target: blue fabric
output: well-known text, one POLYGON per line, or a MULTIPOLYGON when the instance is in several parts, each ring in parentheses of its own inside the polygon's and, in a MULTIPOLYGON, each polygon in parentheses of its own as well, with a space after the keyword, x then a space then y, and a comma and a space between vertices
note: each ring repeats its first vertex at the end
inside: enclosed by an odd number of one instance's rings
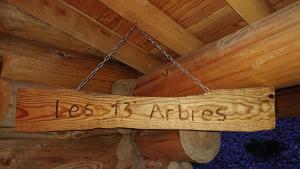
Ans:
POLYGON ((277 120, 275 129, 270 131, 250 132, 222 132, 222 141, 221 148, 219 153, 214 160, 209 163, 205 164, 193 164, 195 169, 300 169, 300 118, 292 118, 288 119, 281 119, 277 120), (274 140, 279 142, 283 147, 282 151, 274 155, 267 159, 262 158, 249 153, 244 146, 254 140, 274 140))

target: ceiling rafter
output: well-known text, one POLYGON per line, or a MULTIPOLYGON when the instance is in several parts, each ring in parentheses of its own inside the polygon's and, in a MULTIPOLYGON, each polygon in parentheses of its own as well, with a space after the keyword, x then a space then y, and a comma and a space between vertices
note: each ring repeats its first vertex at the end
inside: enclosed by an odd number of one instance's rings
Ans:
POLYGON ((266 0, 226 0, 229 5, 245 20, 248 24, 250 24, 272 13, 272 9, 271 7, 266 0))
MULTIPOLYGON (((59 29, 62 31, 67 33, 84 42, 105 53, 109 53, 116 43, 120 40, 121 36, 112 31, 108 29, 100 23, 85 15, 83 15, 77 11, 71 8, 65 2, 58 0, 33 0, 29 1, 15 0, 6 0, 16 6, 20 9, 34 16, 59 29)), ((137 47, 131 43, 126 43, 114 56, 114 58, 138 70, 143 73, 147 72, 155 66, 162 64, 162 61, 156 58, 149 55, 144 51, 137 47)))
POLYGON ((171 49, 180 55, 185 55, 203 46, 203 43, 195 36, 188 32, 182 27, 174 21, 162 11, 152 4, 147 0, 133 0, 129 1, 119 0, 98 0, 109 8, 132 23, 137 23, 138 26, 160 42, 165 46, 171 49))

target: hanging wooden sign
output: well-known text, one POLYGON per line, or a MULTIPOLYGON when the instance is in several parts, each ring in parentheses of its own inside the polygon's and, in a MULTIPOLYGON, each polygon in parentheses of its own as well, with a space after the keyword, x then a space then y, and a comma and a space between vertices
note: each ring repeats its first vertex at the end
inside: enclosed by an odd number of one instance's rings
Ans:
POLYGON ((163 97, 130 97, 114 95, 102 95, 71 90, 59 89, 19 89, 17 96, 16 123, 16 130, 21 131, 33 132, 42 131, 79 130, 98 128, 115 128, 119 127, 124 128, 149 129, 176 129, 199 130, 222 131, 252 131, 272 129, 275 125, 274 92, 273 88, 251 88, 247 89, 215 90, 205 94, 192 96, 167 98, 163 97))

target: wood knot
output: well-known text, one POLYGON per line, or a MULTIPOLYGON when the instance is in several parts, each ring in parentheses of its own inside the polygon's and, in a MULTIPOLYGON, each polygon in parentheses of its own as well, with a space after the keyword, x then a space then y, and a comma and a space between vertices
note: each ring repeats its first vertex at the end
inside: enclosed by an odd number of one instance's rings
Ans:
POLYGON ((270 94, 267 96, 271 99, 274 99, 275 97, 275 95, 274 94, 270 94))
POLYGON ((16 109, 16 119, 21 119, 26 117, 30 115, 29 114, 25 109, 18 107, 16 109))
POLYGON ((1 157, 0 160, 0 164, 3 166, 10 166, 12 162, 13 161, 9 158, 5 158, 1 157))
POLYGON ((57 49, 56 53, 58 56, 63 58, 66 57, 66 53, 61 51, 58 51, 57 49))
POLYGON ((225 37, 218 41, 217 46, 220 48, 225 48, 233 45, 239 42, 239 38, 240 39, 246 35, 256 27, 256 25, 250 25, 252 26, 248 26, 241 29, 235 33, 231 35, 229 35, 225 37))

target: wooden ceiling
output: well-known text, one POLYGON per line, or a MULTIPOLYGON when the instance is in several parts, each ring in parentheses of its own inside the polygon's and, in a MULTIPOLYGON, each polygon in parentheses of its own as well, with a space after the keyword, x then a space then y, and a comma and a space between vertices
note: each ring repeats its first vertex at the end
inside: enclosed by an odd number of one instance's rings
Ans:
MULTIPOLYGON (((9 34, 42 43, 51 46, 71 50, 84 55, 98 55, 103 56, 108 53, 123 35, 132 27, 134 23, 147 32, 155 39, 169 52, 175 57, 185 56, 207 44, 232 33, 247 25, 252 23, 296 1, 294 0, 180 0, 132 0, 128 1, 120 0, 34 0, 27 1, 17 0, 9 0, 5 1, 1 0, 0 27, 2 33, 9 34)), ((130 42, 123 46, 119 52, 114 56, 115 59, 130 66, 143 73, 147 73, 152 69, 167 62, 153 46, 138 33, 134 33, 130 38, 130 42)))

